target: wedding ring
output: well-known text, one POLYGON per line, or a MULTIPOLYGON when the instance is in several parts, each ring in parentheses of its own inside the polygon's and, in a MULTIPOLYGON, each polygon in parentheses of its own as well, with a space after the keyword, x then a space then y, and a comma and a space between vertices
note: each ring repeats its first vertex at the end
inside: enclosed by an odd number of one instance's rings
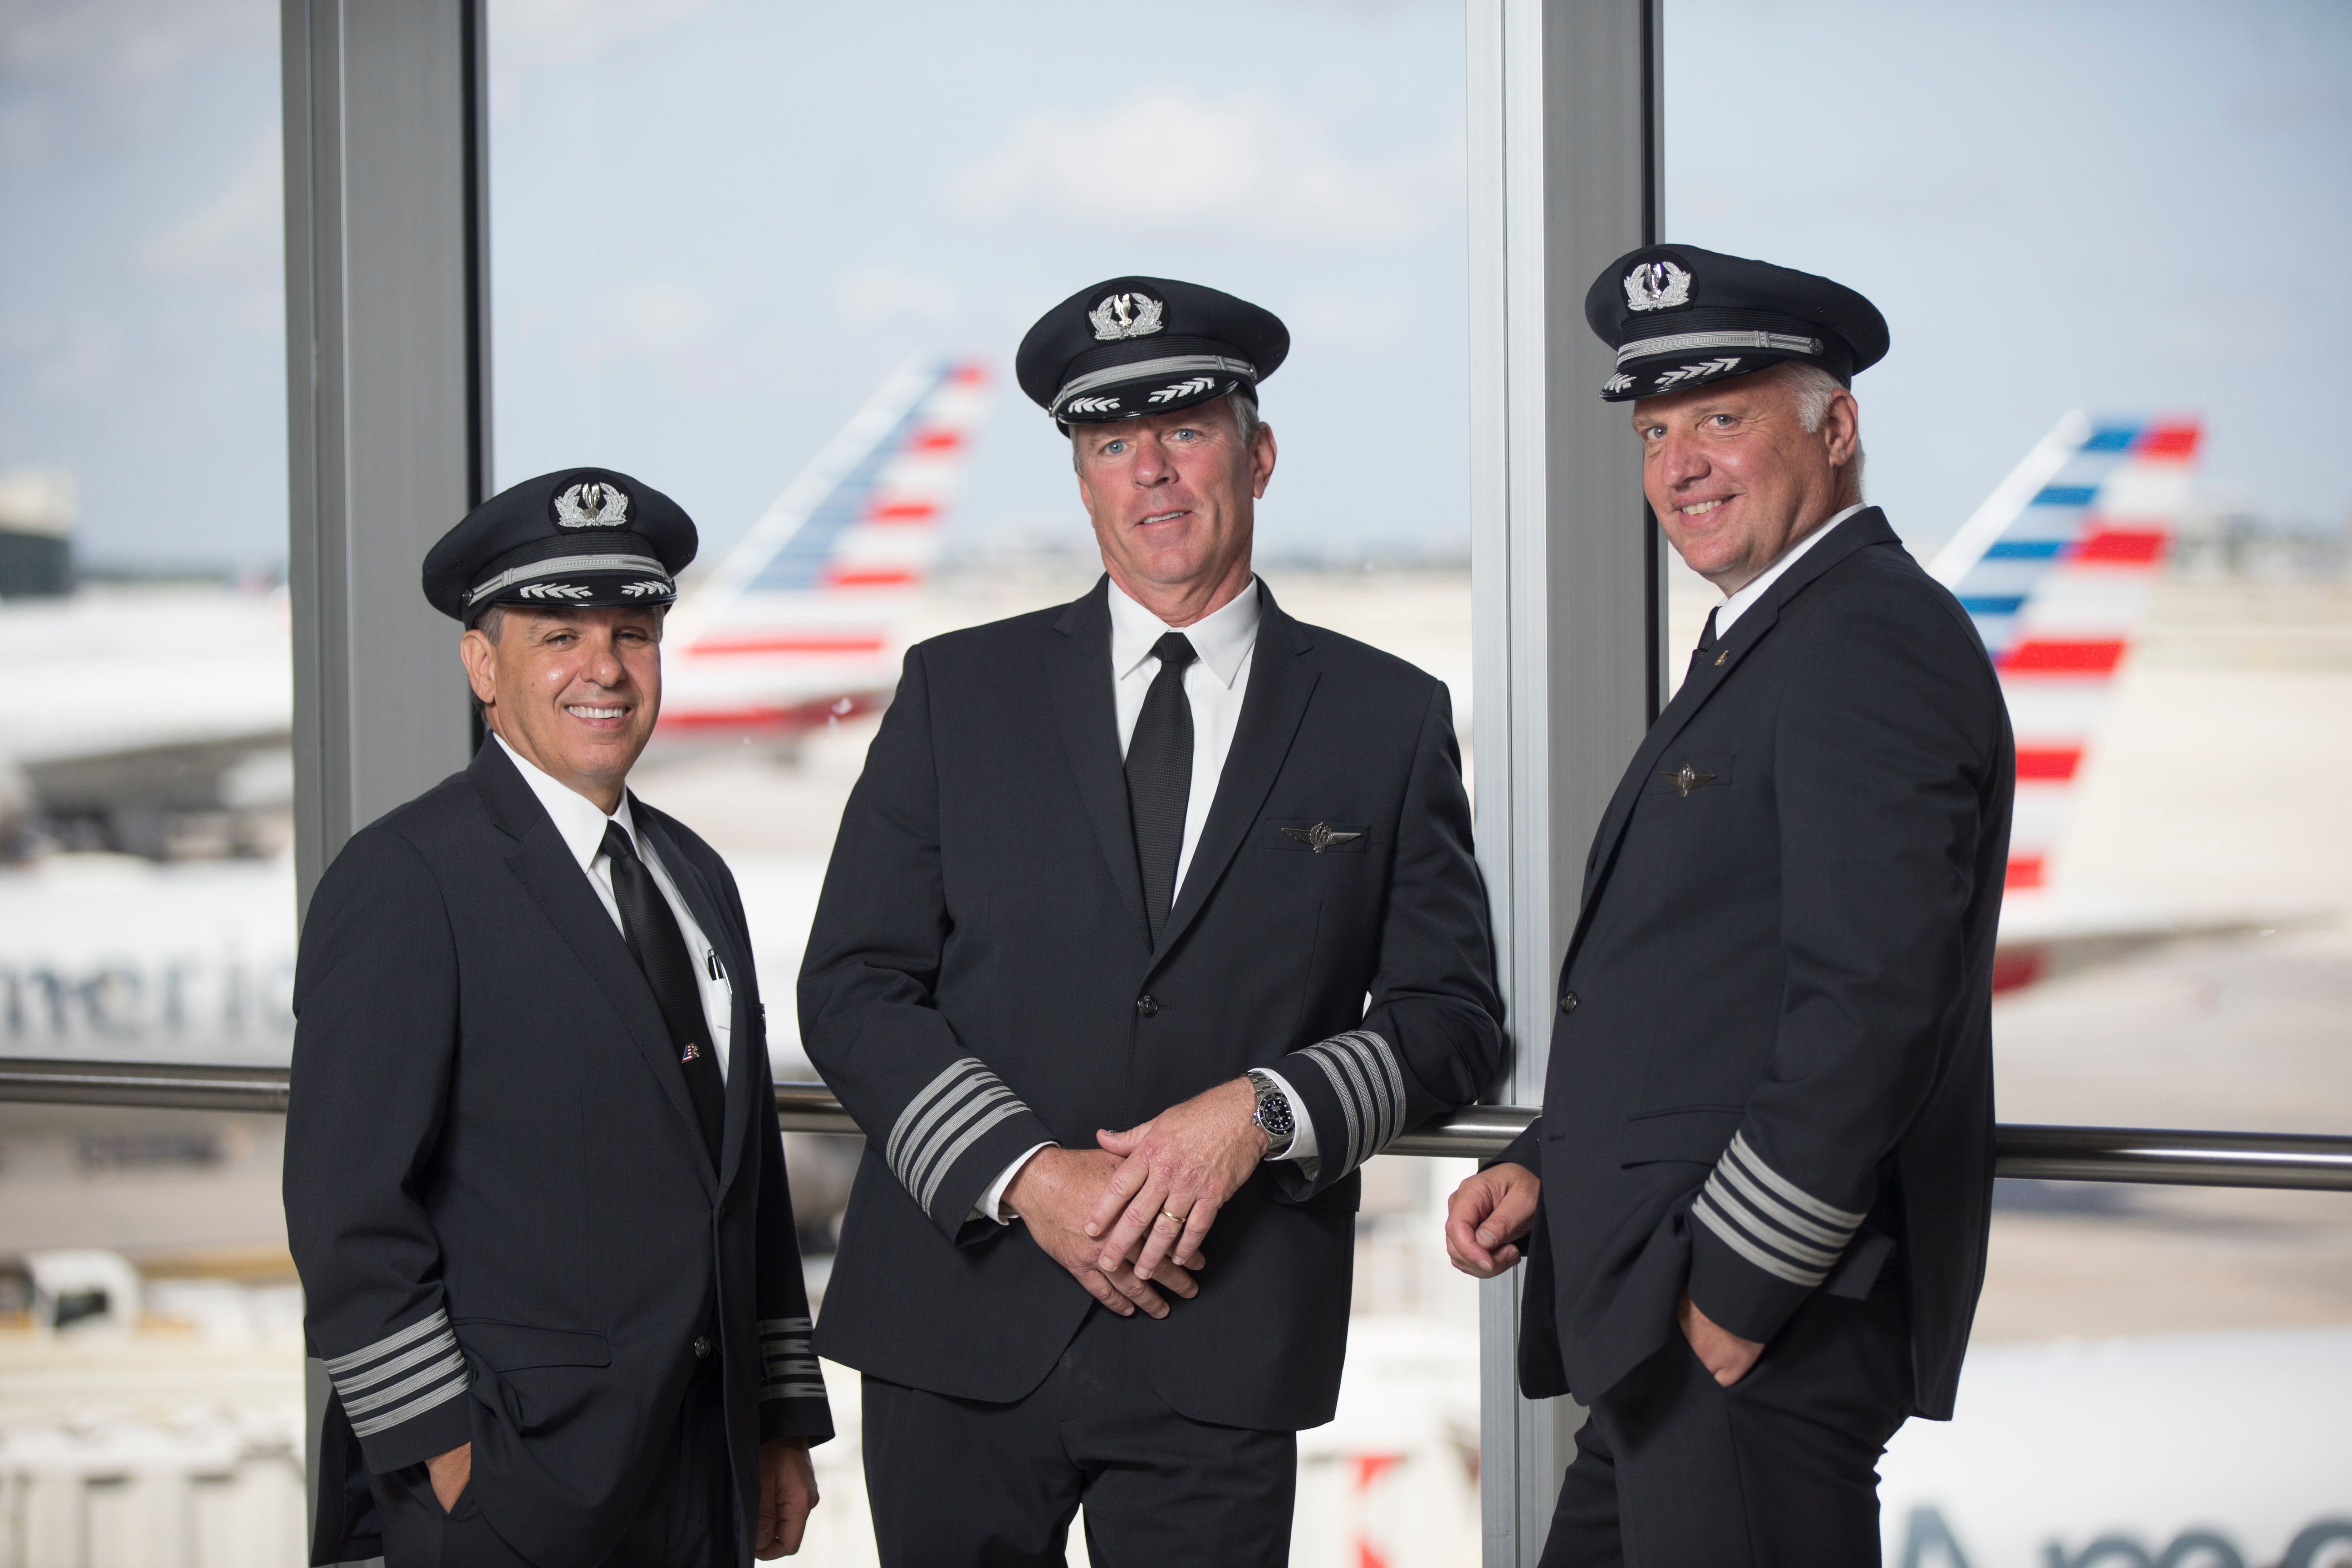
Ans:
POLYGON ((1162 1216, 1181 1225, 1186 1222, 1188 1215, 1176 1213, 1163 1209, 1162 1216))

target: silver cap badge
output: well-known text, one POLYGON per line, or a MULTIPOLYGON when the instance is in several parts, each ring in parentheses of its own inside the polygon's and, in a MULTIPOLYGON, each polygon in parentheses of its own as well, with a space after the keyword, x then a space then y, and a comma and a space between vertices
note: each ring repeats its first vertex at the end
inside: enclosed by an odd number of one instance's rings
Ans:
POLYGON ((1100 341, 1117 341, 1150 335, 1162 331, 1164 302, 1143 293, 1129 292, 1108 295, 1087 314, 1096 338, 1100 341))
POLYGON ((1622 284, 1629 309, 1639 312, 1683 305, 1689 301, 1693 275, 1674 261, 1663 259, 1635 265, 1626 275, 1622 284))
POLYGON ((630 501, 628 496, 616 486, 600 483, 575 484, 555 499, 557 526, 571 529, 621 526, 626 522, 630 501))

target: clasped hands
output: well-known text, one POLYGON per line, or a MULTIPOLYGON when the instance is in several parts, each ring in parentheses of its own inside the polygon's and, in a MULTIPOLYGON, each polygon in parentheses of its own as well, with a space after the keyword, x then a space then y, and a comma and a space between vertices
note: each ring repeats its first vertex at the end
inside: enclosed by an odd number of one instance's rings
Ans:
POLYGON ((1203 1266, 1201 1246, 1221 1208, 1255 1172, 1270 1145, 1253 1120, 1257 1091, 1245 1076, 1217 1086, 1124 1131, 1098 1131, 1097 1150, 1045 1148, 1029 1159, 1005 1191, 1005 1207, 1024 1221, 1035 1243, 1069 1271, 1097 1302, 1124 1317, 1140 1310, 1156 1319, 1166 1317, 1171 1308, 1155 1285, 1187 1300, 1198 1294, 1192 1273, 1203 1266))
MULTIPOLYGON (((1481 1279, 1497 1277, 1518 1262, 1522 1253, 1517 1244, 1532 1226, 1541 1186, 1540 1177, 1522 1166, 1504 1162, 1466 1178, 1449 1200, 1444 1242, 1454 1268, 1481 1279)), ((1721 1387, 1735 1384, 1751 1370, 1766 1346, 1730 1332, 1706 1317, 1685 1292, 1677 1303, 1677 1324, 1697 1358, 1721 1387)))

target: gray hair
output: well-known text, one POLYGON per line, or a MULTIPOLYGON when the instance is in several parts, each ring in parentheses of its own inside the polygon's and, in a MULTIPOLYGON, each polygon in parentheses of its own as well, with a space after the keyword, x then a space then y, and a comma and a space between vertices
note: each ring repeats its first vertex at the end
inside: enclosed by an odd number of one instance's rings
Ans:
MULTIPOLYGON (((1223 398, 1232 412, 1238 435, 1244 448, 1250 445, 1263 423, 1253 388, 1240 385, 1223 398)), ((1072 427, 1070 432, 1071 452, 1074 471, 1083 472, 1081 452, 1078 445, 1083 426, 1072 427)))
MULTIPOLYGON (((1771 368, 1773 373, 1795 394, 1801 427, 1807 435, 1820 432, 1830 406, 1836 395, 1849 390, 1825 369, 1810 362, 1789 359, 1771 368)), ((1853 495, 1859 500, 1865 457, 1858 437, 1850 467, 1853 495)))

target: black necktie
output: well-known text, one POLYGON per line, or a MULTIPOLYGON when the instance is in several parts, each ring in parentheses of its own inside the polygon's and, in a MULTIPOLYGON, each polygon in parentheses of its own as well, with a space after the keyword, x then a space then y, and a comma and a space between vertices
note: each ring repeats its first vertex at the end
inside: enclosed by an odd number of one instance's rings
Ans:
POLYGON ((1152 941, 1156 949, 1172 904, 1192 781, 1194 734, 1191 709, 1183 689, 1185 668, 1198 658, 1191 640, 1180 632, 1169 632, 1153 646, 1161 665, 1147 694, 1129 742, 1125 766, 1132 824, 1152 941))
POLYGON ((1691 657, 1691 661, 1685 679, 1695 676, 1704 665, 1713 662, 1718 652, 1717 631, 1717 610, 1710 610, 1703 629, 1701 637, 1691 657))
POLYGON ((604 844, 627 945, 646 977, 667 1025, 714 1168, 719 1162, 722 1141, 724 1090, 692 961, 675 914, 621 825, 609 823, 604 844))

